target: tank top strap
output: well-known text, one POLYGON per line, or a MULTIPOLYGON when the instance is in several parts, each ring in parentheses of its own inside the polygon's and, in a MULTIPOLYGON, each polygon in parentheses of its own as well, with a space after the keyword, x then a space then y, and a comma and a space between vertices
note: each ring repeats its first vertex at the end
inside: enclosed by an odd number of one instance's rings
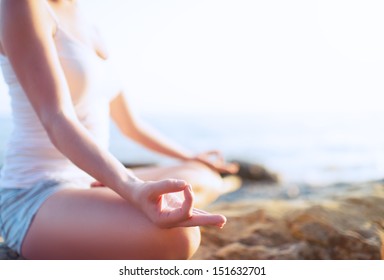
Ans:
POLYGON ((46 3, 47 9, 49 13, 54 21, 57 27, 59 27, 60 26, 58 17, 57 16, 52 8, 48 3, 46 0, 46 3))

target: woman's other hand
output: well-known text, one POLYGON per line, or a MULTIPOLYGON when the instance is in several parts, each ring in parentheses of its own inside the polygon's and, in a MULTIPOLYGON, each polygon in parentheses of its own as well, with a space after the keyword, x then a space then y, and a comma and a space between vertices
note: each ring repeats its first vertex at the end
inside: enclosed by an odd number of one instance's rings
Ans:
POLYGON ((210 151, 209 151, 199 154, 192 158, 192 160, 194 160, 204 164, 210 168, 220 173, 225 173, 234 174, 238 172, 239 168, 238 164, 232 163, 227 163, 222 155, 220 151, 214 150, 210 151))

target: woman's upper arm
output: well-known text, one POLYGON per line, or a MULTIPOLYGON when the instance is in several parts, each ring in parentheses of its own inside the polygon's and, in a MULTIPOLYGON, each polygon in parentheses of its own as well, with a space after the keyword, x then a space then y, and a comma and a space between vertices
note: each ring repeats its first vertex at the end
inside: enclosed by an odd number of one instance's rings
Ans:
POLYGON ((56 50, 52 34, 55 26, 48 12, 46 0, 24 0, 20 1, 8 0, 1 1, 1 40, 5 53, 10 61, 18 79, 27 95, 34 109, 42 122, 44 126, 48 125, 54 116, 63 114, 74 115, 74 111, 69 90, 56 50))

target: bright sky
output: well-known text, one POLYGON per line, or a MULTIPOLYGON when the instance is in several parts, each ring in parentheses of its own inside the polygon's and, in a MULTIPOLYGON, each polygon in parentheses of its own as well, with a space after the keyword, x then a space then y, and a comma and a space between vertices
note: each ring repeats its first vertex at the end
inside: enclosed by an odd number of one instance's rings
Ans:
MULTIPOLYGON (((381 111, 384 88, 384 2, 371 0, 321 0, 317 1, 299 0, 195 0, 191 1, 183 0, 82 0, 91 17, 95 18, 109 44, 111 53, 116 59, 121 76, 125 82, 128 96, 135 108, 143 112, 219 112, 226 113, 277 112, 281 111, 298 112, 318 111, 327 112, 350 111, 354 112, 381 111)), ((0 84, 0 112, 6 112, 8 100, 3 92, 4 87, 0 84)))

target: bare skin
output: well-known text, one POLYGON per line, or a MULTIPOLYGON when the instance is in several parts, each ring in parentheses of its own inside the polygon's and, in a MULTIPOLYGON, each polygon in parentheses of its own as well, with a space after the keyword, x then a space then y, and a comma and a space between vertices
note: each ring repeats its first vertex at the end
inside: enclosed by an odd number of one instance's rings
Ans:
POLYGON ((185 180, 191 184, 194 194, 194 205, 199 208, 203 208, 217 199, 221 195, 233 191, 241 185, 228 184, 222 179, 220 175, 211 168, 204 164, 196 161, 188 161, 174 166, 162 167, 163 166, 155 167, 149 167, 132 169, 135 175, 144 180, 160 180, 172 177, 173 178, 185 180))
MULTIPOLYGON (((96 183, 108 187, 104 188, 78 189, 74 188, 60 191, 49 198, 38 211, 23 243, 22 255, 29 259, 185 259, 191 257, 198 247, 200 240, 199 226, 213 226, 222 227, 227 220, 221 215, 213 214, 194 208, 194 195, 192 187, 202 194, 207 193, 209 198, 202 205, 211 201, 224 191, 219 189, 221 181, 217 171, 236 172, 236 166, 228 165, 221 159, 219 153, 212 153, 217 158, 212 160, 210 152, 196 155, 170 141, 141 122, 132 114, 122 92, 110 104, 112 117, 124 134, 152 150, 186 162, 176 167, 152 169, 128 170, 111 154, 97 144, 87 130, 78 120, 73 105, 80 98, 70 91, 65 75, 61 67, 53 39, 56 28, 55 22, 47 11, 47 0, 1 0, 0 21, 0 52, 7 56, 37 115, 55 147, 76 165, 95 178, 96 183), (204 180, 197 179, 203 174, 207 175, 204 180)), ((48 2, 59 17, 61 22, 74 37, 91 48, 104 60, 107 56, 94 32, 87 27, 77 9, 76 1, 57 0, 48 2)))

